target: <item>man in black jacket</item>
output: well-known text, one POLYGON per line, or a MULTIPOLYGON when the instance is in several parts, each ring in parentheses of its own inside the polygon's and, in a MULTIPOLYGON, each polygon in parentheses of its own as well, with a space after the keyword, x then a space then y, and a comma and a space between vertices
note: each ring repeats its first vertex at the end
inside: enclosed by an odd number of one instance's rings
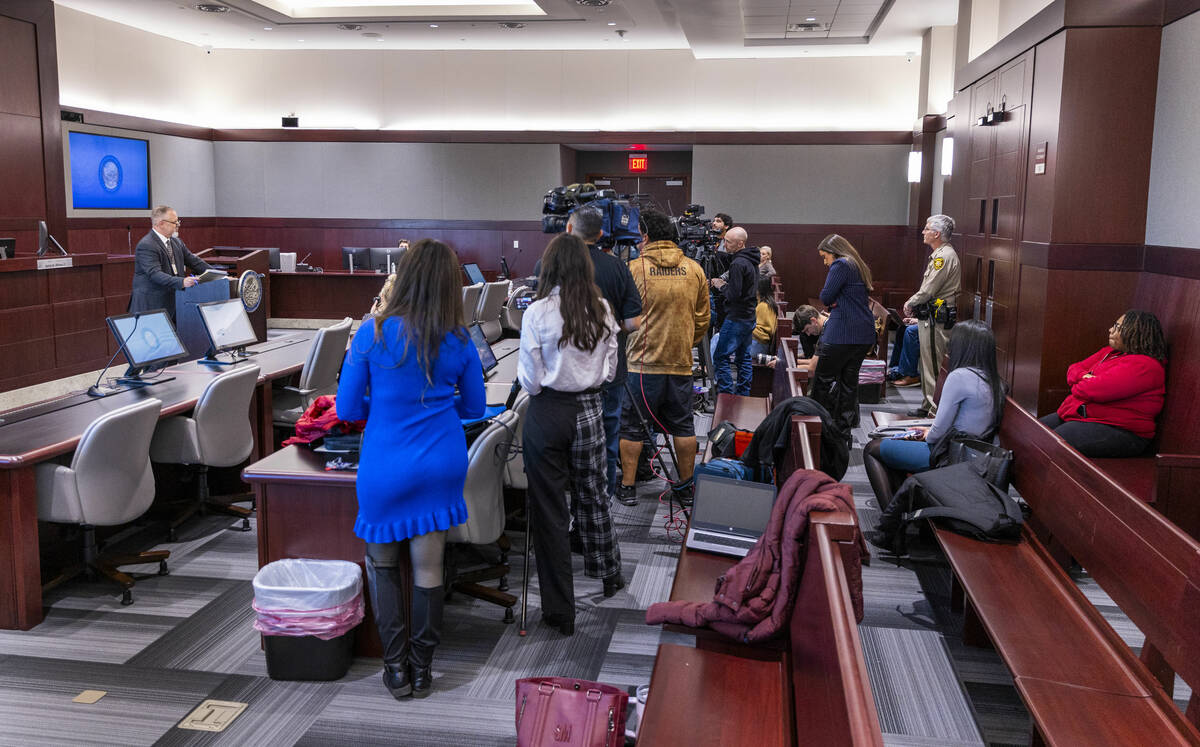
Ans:
POLYGON ((195 275, 210 269, 209 265, 190 251, 178 236, 178 230, 181 223, 175 210, 168 206, 157 206, 151 213, 152 230, 137 243, 129 312, 141 312, 161 308, 165 309, 173 321, 175 317, 175 291, 184 289, 196 284, 198 279, 195 275), (195 274, 188 276, 188 270, 195 274))
POLYGON ((748 349, 756 318, 758 267, 760 255, 757 247, 746 248, 747 233, 742 227, 733 227, 726 232, 724 241, 727 251, 733 255, 727 279, 715 278, 710 281, 713 287, 722 290, 725 304, 725 319, 721 326, 716 351, 714 355, 716 381, 718 392, 749 395, 752 371, 748 349), (738 380, 735 388, 732 378, 730 355, 738 365, 738 380))

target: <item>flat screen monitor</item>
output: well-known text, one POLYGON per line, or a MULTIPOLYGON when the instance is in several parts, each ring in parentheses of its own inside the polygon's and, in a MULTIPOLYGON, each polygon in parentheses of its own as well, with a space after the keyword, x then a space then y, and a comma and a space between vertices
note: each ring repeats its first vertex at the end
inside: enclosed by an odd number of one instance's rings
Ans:
POLYGON ((498 361, 479 324, 472 324, 469 328, 470 336, 478 351, 485 376, 498 366, 498 361))
POLYGON ((61 254, 66 255, 66 251, 59 243, 49 232, 45 221, 38 221, 38 243, 37 256, 44 256, 52 246, 61 254))
POLYGON ((487 282, 479 267, 476 263, 467 263, 463 265, 463 269, 468 279, 471 284, 483 283, 487 282))
POLYGON ((276 270, 280 269, 280 248, 276 247, 246 247, 246 251, 264 251, 268 252, 269 258, 269 269, 276 270))
POLYGON ((5 259, 13 257, 15 253, 16 240, 12 238, 0 238, 0 259, 5 259))
POLYGON ((248 316, 240 298, 227 299, 196 304, 210 343, 208 358, 213 359, 216 353, 232 350, 237 350, 244 357, 244 347, 258 341, 248 316))
POLYGON ((369 249, 370 257, 370 265, 372 269, 378 272, 389 273, 394 271, 395 266, 399 264, 401 258, 405 250, 397 247, 372 247, 369 249))
POLYGON ((371 270, 370 263, 370 250, 365 247, 342 247, 342 265, 343 269, 355 271, 367 271, 371 270))
POLYGON ((125 355, 130 367, 125 376, 135 378, 139 372, 162 367, 188 357, 188 353, 177 335, 170 318, 164 309, 108 317, 106 321, 125 355))
POLYGON ((151 209, 149 146, 148 140, 71 131, 68 135, 68 142, 71 177, 72 207, 76 209, 151 209))

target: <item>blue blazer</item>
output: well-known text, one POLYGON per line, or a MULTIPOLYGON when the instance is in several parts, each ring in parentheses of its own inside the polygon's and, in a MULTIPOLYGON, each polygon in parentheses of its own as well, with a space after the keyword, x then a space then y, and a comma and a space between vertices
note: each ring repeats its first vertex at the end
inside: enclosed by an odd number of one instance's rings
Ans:
POLYGON ((175 315, 175 291, 183 289, 184 278, 188 270, 197 275, 211 268, 208 264, 191 252, 179 238, 170 238, 177 273, 172 273, 171 262, 164 244, 152 230, 138 242, 135 254, 135 270, 129 307, 129 312, 141 312, 159 308, 166 309, 172 320, 175 315))

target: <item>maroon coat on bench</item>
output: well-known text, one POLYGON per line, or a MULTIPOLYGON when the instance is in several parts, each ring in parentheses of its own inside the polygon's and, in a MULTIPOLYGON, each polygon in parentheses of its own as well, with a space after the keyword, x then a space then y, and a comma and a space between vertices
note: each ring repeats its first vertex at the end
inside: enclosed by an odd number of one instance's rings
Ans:
MULTIPOLYGON (((812 470, 797 470, 782 487, 764 534, 746 556, 718 580, 713 602, 664 602, 651 605, 646 614, 647 624, 675 623, 693 627, 708 627, 731 638, 748 643, 765 640, 787 630, 796 591, 803 568, 808 515, 812 511, 844 511, 856 516, 851 488, 835 481, 823 472, 812 470)), ((862 535, 856 531, 860 553, 846 570, 856 619, 861 622, 863 615, 862 579, 859 557, 868 554, 862 535)))

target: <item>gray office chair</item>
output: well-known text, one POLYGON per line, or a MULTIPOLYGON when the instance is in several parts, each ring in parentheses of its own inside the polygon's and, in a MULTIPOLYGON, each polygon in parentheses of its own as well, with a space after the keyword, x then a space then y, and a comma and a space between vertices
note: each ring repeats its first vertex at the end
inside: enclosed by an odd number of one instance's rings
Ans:
MULTIPOLYGON (((504 486, 520 490, 526 490, 528 486, 522 451, 517 449, 510 460, 506 462, 504 469, 504 486)), ((522 390, 514 401, 511 411, 515 414, 517 419, 514 429, 513 443, 519 446, 523 443, 523 423, 530 401, 530 396, 527 391, 522 390)))
POLYGON ((486 339, 489 343, 500 339, 503 332, 500 316, 509 292, 510 282, 506 280, 487 283, 484 287, 478 304, 476 316, 486 339))
POLYGON ((446 581, 445 586, 448 592, 458 592, 504 607, 504 623, 514 622, 513 606, 518 602, 516 597, 507 593, 508 555, 511 545, 504 533, 505 513, 502 485, 503 471, 517 422, 516 413, 510 410, 499 414, 470 446, 468 469, 464 489, 469 518, 465 523, 451 528, 447 534, 446 581), (496 544, 499 550, 499 560, 494 562, 484 558, 478 546, 496 544), (484 562, 483 567, 461 572, 460 568, 472 559, 474 565, 484 562), (481 582, 496 579, 500 580, 496 589, 485 586, 481 582))
POLYGON ((203 392, 191 416, 181 416, 163 419, 155 430, 149 451, 151 460, 160 463, 184 464, 196 468, 196 494, 185 510, 170 521, 168 535, 170 540, 175 541, 177 527, 196 513, 206 513, 211 510, 242 518, 242 532, 250 529, 249 518, 253 510, 212 499, 209 494, 207 471, 209 467, 230 467, 240 464, 250 456, 254 442, 248 412, 260 371, 258 366, 240 365, 213 378, 203 392))
POLYGON ((276 427, 287 429, 294 428, 295 424, 314 400, 323 395, 336 393, 338 377, 350 335, 352 319, 346 316, 341 322, 319 329, 314 337, 296 386, 285 386, 272 391, 273 422, 276 427))
POLYGON ((148 510, 155 496, 155 484, 149 454, 151 438, 160 414, 161 402, 156 399, 148 399, 104 414, 91 423, 80 439, 69 466, 48 462, 35 467, 39 521, 79 524, 83 531, 82 563, 68 569, 45 585, 48 590, 84 571, 91 578, 98 573, 120 585, 123 590, 121 604, 132 605, 134 578, 118 570, 119 566, 159 562, 159 575, 166 575, 169 551, 153 551, 131 554, 100 554, 96 542, 95 526, 116 526, 133 521, 148 510))
POLYGON ((463 296, 463 307, 465 322, 468 327, 472 324, 478 321, 477 313, 482 292, 484 287, 484 283, 477 283, 472 285, 464 286, 462 290, 463 296))

